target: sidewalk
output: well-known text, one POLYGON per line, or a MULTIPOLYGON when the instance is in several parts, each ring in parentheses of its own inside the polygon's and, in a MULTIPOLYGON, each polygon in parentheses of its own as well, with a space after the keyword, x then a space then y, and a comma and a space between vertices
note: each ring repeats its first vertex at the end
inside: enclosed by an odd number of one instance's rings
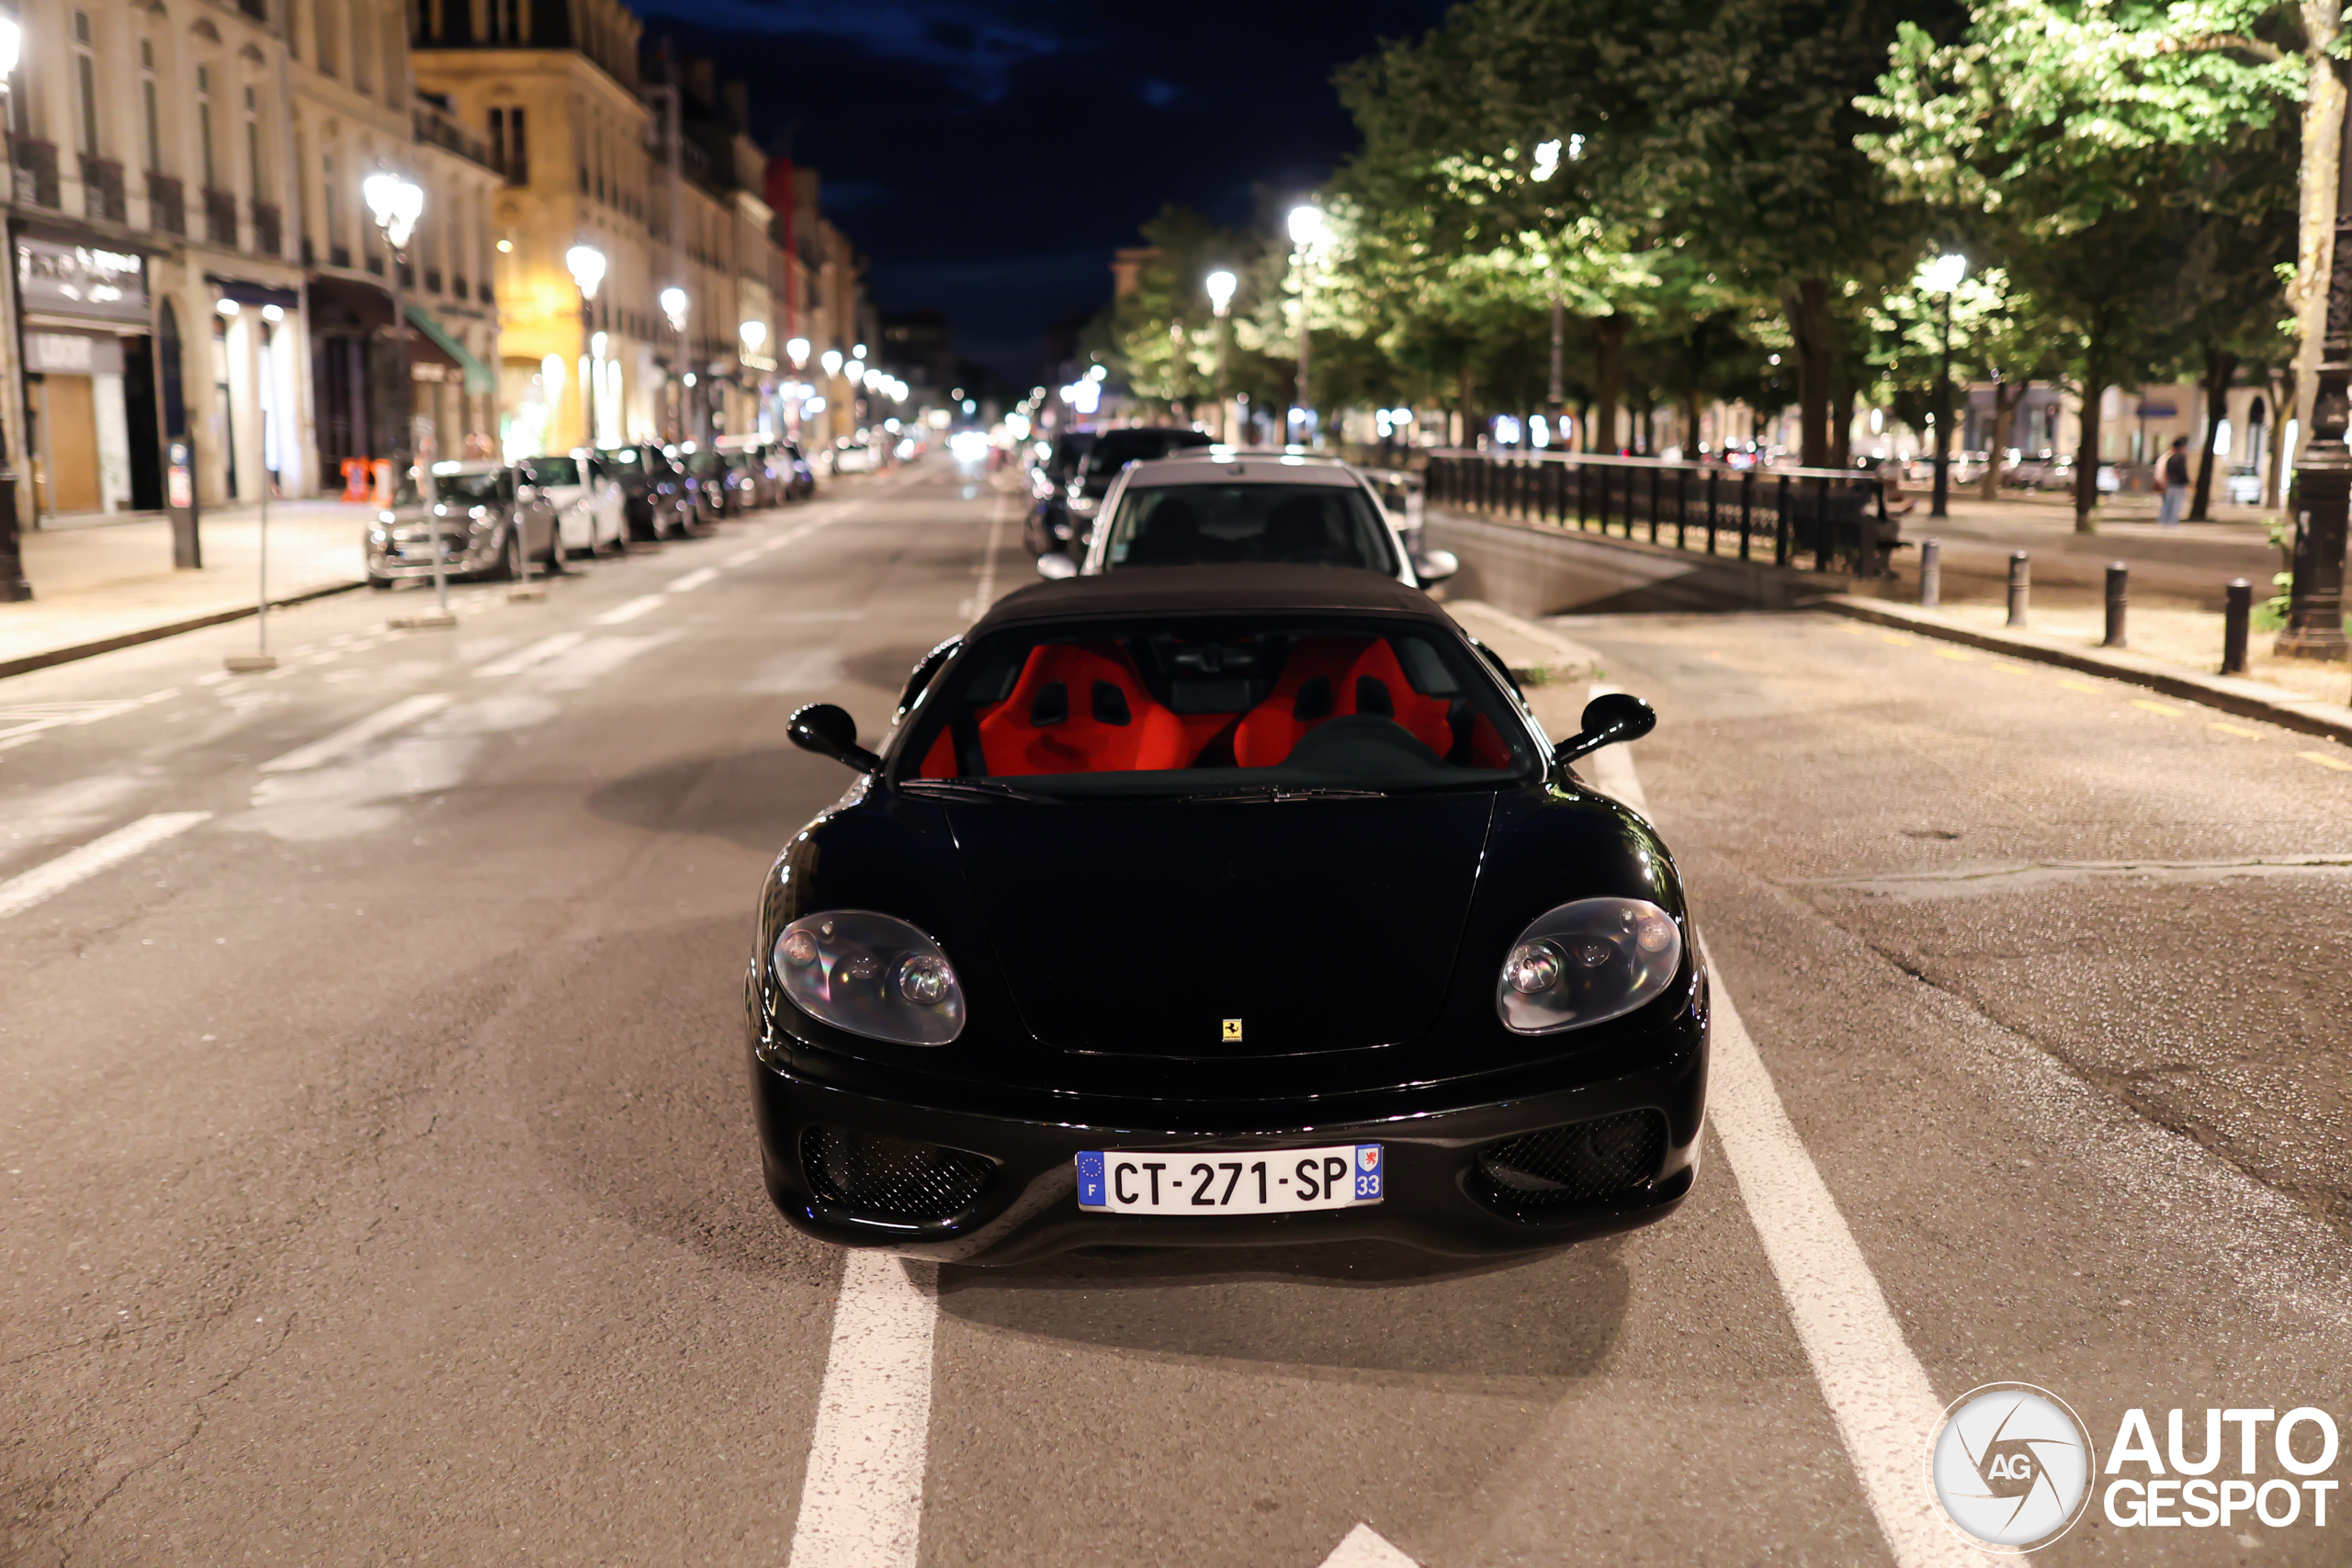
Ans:
MULTIPOLYGON (((0 677, 254 614, 258 594, 259 507, 209 508, 200 517, 203 570, 175 570, 169 524, 160 517, 28 532, 20 536, 24 570, 36 595, 30 602, 0 604, 0 677)), ((365 582, 364 534, 367 508, 339 502, 299 501, 272 503, 269 509, 269 587, 273 604, 295 602, 365 582)))
POLYGON ((2220 610, 2224 584, 2235 576, 2252 582, 2258 602, 2270 596, 2272 576, 2283 568, 2280 552, 2268 543, 2260 508, 2215 506, 2215 522, 2160 527, 2154 496, 2108 497, 2095 515, 2100 532, 2090 536, 2075 533, 2071 497, 2010 495, 1992 503, 1955 494, 1948 519, 1930 519, 1926 496, 1918 495, 1918 506, 1901 522, 1906 547, 1894 554, 1895 579, 1871 586, 1874 598, 1917 600, 1918 541, 1932 536, 1941 540, 1942 597, 1949 605, 1981 601, 2005 603, 2009 554, 2020 548, 2028 552, 2037 605, 2055 609, 2095 607, 2103 602, 2105 567, 2118 560, 2130 567, 2133 606, 2220 610))

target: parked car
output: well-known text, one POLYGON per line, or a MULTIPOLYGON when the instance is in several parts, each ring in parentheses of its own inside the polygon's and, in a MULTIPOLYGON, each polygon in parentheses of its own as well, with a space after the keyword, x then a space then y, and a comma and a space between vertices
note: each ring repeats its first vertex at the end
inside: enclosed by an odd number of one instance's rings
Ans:
POLYGON ((660 444, 644 443, 601 450, 595 454, 623 491, 626 516, 632 539, 651 541, 690 534, 695 520, 684 471, 660 444))
POLYGON ((2263 474, 2254 465, 2234 465, 2229 470, 2224 479, 2223 499, 2233 504, 2260 505, 2263 489, 2263 474))
POLYGON ((543 493, 522 480, 515 468, 495 462, 449 462, 435 464, 424 497, 379 512, 366 536, 366 569, 369 586, 385 590, 402 579, 431 578, 437 552, 445 576, 509 580, 521 574, 526 556, 552 573, 563 570, 556 509, 543 493))
POLYGON ((516 467, 522 481, 537 489, 557 510, 564 550, 571 555, 597 555, 626 550, 628 533, 625 495, 620 485, 605 469, 605 461, 583 449, 562 455, 544 455, 522 459, 516 467))
POLYGON ((880 459, 868 442, 863 439, 843 436, 837 439, 831 452, 831 471, 836 474, 873 472, 878 465, 880 459))
POLYGON ((1671 1213, 1691 1188, 1706 1096, 1708 984, 1671 853, 1648 821, 1579 779, 1575 760, 1654 726, 1648 705, 1621 692, 1594 699, 1577 735, 1555 747, 1493 660, 1421 592, 1370 573, 1273 564, 1250 573, 1202 567, 1037 584, 1008 596, 920 666, 878 756, 842 708, 814 704, 793 716, 790 739, 865 778, 788 841, 764 882, 745 1003, 753 1098, 766 1190, 793 1225, 821 1239, 961 1262, 1006 1263, 1079 1247, 1387 1240, 1449 1256, 1511 1255, 1646 1224, 1671 1213))
POLYGON ((814 495, 816 488, 816 476, 812 465, 797 443, 787 441, 780 444, 777 451, 785 470, 785 493, 787 500, 805 500, 814 495))
MULTIPOLYGON (((2006 471, 2004 483, 2035 491, 2071 491, 2075 484, 2075 459, 2072 455, 2045 452, 2021 458, 2006 471)), ((2102 464, 2097 473, 2096 483, 2100 493, 2115 493, 2120 489, 2120 480, 2113 466, 2102 464)))
POLYGON ((1110 487, 1128 463, 1159 458, 1180 449, 1208 446, 1214 439, 1206 434, 1182 427, 1135 426, 1096 432, 1060 485, 1039 496, 1024 529, 1024 541, 1037 556, 1058 550, 1075 553, 1110 487))
POLYGON ((705 520, 714 523, 758 510, 762 504, 757 493, 757 480, 745 469, 743 455, 709 447, 688 451, 682 449, 683 459, 705 520))
POLYGON ((749 482, 754 510, 782 505, 786 500, 786 465, 775 436, 760 434, 722 436, 716 445, 749 482))
POLYGON ((1454 556, 1440 550, 1411 559, 1404 537, 1370 481, 1353 467, 1334 460, 1253 455, 1221 448, 1132 464, 1117 475, 1080 546, 1080 558, 1057 551, 1039 558, 1040 574, 1054 577, 1207 564, 1313 564, 1358 568, 1419 586, 1442 580, 1459 570, 1454 556))

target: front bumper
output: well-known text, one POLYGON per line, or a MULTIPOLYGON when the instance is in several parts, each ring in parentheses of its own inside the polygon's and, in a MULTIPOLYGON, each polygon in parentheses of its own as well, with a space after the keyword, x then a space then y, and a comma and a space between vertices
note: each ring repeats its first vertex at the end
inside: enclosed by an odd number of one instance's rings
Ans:
MULTIPOLYGON (((938 1261, 1012 1263, 1083 1246, 1274 1246, 1378 1238, 1451 1257, 1520 1255, 1644 1225, 1668 1216, 1689 1192, 1695 1175, 1706 1084, 1706 1026, 1703 1010, 1667 1032, 1652 1065, 1589 1082, 1565 1073, 1555 1085, 1514 1084, 1509 1094, 1482 1095, 1475 1086, 1396 1093, 1375 1112, 1243 1131, 1203 1132, 1203 1107, 1167 1108, 1193 1131, 1156 1130, 1072 1104, 1069 1120, 1036 1120, 909 1103, 814 1081, 753 1049, 750 1066, 765 1183, 773 1201, 797 1229, 839 1245, 879 1247, 938 1261), (1179 1154, 1274 1150, 1374 1142, 1385 1148, 1386 1196, 1381 1203, 1293 1214, 1189 1216, 1107 1214, 1078 1208, 1075 1156, 1088 1149, 1179 1154), (876 1134, 976 1154, 995 1164, 966 1207, 946 1218, 914 1220, 866 1212, 819 1195, 829 1185, 808 1168, 812 1127, 876 1134), (1663 1138, 1649 1179, 1592 1199, 1532 1209, 1516 1201, 1481 1169, 1480 1156, 1506 1139, 1637 1112, 1663 1118, 1663 1138)), ((1247 1106, 1233 1107, 1234 1127, 1250 1126, 1247 1106)))
MULTIPOLYGON (((370 536, 367 547, 367 573, 380 579, 431 578, 435 570, 431 539, 422 533, 402 529, 384 542, 370 536)), ((464 527, 444 530, 442 570, 447 575, 469 575, 492 570, 500 558, 503 530, 492 528, 478 535, 464 527)))

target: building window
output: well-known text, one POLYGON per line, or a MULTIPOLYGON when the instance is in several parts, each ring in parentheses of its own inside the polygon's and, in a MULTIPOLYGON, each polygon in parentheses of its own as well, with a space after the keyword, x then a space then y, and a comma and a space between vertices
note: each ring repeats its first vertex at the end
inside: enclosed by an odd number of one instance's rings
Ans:
POLYGON ((334 74, 337 68, 337 53, 334 48, 334 0, 315 0, 313 14, 316 66, 324 74, 334 74))
POLYGON ((365 5, 356 0, 349 11, 349 28, 350 80, 354 88, 363 93, 372 92, 373 40, 365 5))
POLYGON ((521 42, 518 23, 519 0, 487 0, 490 28, 490 41, 499 43, 521 42))
POLYGON ((209 188, 218 188, 220 184, 217 174, 211 88, 211 75, 209 65, 198 64, 196 73, 201 165, 204 186, 209 188))
POLYGON ((249 161, 250 197, 256 202, 267 202, 270 195, 266 175, 267 167, 263 152, 263 141, 256 88, 249 85, 244 88, 243 98, 246 147, 249 161))
POLYGON ((96 157, 99 154, 98 120, 91 23, 87 13, 77 9, 74 15, 74 45, 79 96, 81 144, 79 150, 85 155, 96 157))
POLYGON ((330 153, 322 156, 322 205, 327 242, 331 251, 343 251, 347 254, 347 242, 334 156, 330 153))
POLYGON ((155 74, 155 60, 153 39, 141 39, 140 47, 142 106, 144 120, 146 168, 159 173, 164 167, 160 153, 161 139, 158 88, 155 74))

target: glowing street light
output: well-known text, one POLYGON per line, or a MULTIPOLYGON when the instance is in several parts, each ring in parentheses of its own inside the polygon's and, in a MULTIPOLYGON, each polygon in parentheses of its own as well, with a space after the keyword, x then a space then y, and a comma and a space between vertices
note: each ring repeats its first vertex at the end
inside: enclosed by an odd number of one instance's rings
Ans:
POLYGON ((843 356, 838 349, 828 348, 820 355, 820 364, 827 378, 836 378, 840 373, 843 363, 843 356))
MULTIPOLYGON (((582 339, 587 347, 586 359, 592 364, 602 355, 594 348, 593 304, 607 269, 607 258, 599 249, 583 242, 569 248, 564 260, 580 293, 582 339)), ((592 446, 598 445, 595 415, 594 373, 582 375, 581 385, 583 444, 592 446)))
MULTIPOLYGON (((394 423, 392 461, 396 491, 406 483, 411 462, 407 446, 413 415, 408 328, 402 280, 405 250, 424 207, 424 193, 420 186, 384 166, 363 180, 362 197, 390 253, 390 287, 397 367, 405 392, 394 423)), ((454 626, 447 605, 445 564, 446 549, 438 520, 432 525, 436 608, 431 616, 413 617, 413 624, 420 626, 454 626)))
POLYGON ((1945 253, 1924 265, 1918 275, 1923 288, 1943 294, 1942 363, 1937 385, 1935 449, 1931 517, 1948 517, 1951 420, 1952 302, 1954 293, 1964 276, 1967 263, 1964 255, 1945 253))
POLYGON ((1238 288, 1238 277, 1230 270, 1219 269, 1208 274, 1203 284, 1210 299, 1218 326, 1216 399, 1218 410, 1218 436, 1221 441, 1229 442, 1227 395, 1227 367, 1230 333, 1229 310, 1238 288))
POLYGON ((1311 204, 1303 203, 1290 210, 1286 221, 1287 231, 1294 243, 1304 250, 1319 244, 1328 233, 1327 219, 1321 209, 1311 204))
POLYGON ((804 337, 795 337, 786 342, 785 350, 795 370, 805 368, 810 351, 810 342, 804 337))
POLYGON ((1301 293, 1296 347, 1295 419, 1301 427, 1301 434, 1312 441, 1310 372, 1310 321, 1312 307, 1315 254, 1328 235, 1328 224, 1323 211, 1311 204, 1301 204, 1287 214, 1287 228, 1297 252, 1301 293))
POLYGON ((566 254, 566 265, 584 299, 594 300, 607 269, 607 260, 603 253, 590 244, 581 243, 571 247, 566 254))

